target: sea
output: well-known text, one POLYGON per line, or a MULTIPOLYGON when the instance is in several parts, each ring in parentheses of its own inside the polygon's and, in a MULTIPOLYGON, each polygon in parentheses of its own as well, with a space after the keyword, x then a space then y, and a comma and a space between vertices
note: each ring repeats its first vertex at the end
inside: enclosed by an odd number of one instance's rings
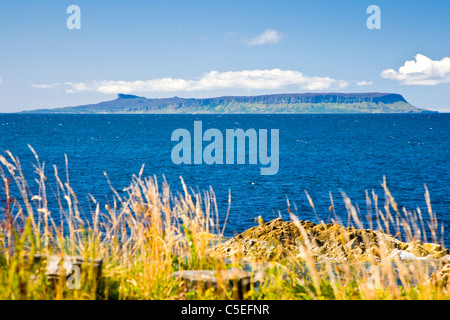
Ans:
MULTIPOLYGON (((445 232, 439 234, 445 245, 450 246, 450 114, 289 114, 157 115, 151 114, 105 115, 23 114, 0 114, 0 154, 7 157, 6 149, 20 160, 21 166, 31 188, 36 188, 35 157, 28 146, 32 146, 45 166, 46 175, 51 183, 54 164, 65 180, 65 159, 67 155, 70 183, 80 202, 86 219, 90 218, 89 194, 105 205, 114 198, 104 172, 106 172, 112 186, 119 191, 129 186, 133 175, 137 175, 145 164, 143 175, 156 177, 159 182, 166 180, 174 194, 182 191, 181 176, 187 186, 198 192, 213 190, 216 198, 219 217, 222 225, 226 221, 225 236, 232 236, 256 225, 255 220, 260 215, 265 222, 280 217, 289 221, 289 210, 301 220, 348 223, 350 217, 343 197, 348 197, 365 224, 374 219, 374 195, 378 196, 378 205, 384 213, 385 195, 382 185, 384 179, 400 210, 410 212, 420 209, 426 224, 429 217, 425 193, 425 186, 429 192, 432 211, 445 232), (203 133, 210 128, 222 133, 224 142, 227 130, 236 129, 261 131, 266 128, 268 135, 268 155, 271 150, 270 133, 278 130, 278 170, 272 175, 261 175, 262 163, 249 163, 249 149, 244 164, 191 163, 174 163, 172 152, 178 141, 172 141, 172 135, 178 128, 191 133, 193 155, 194 151, 194 124, 201 121, 203 133)), ((49 207, 59 213, 57 203, 50 203, 49 207)), ((3 186, 0 190, 0 201, 4 201, 5 195, 3 186)), ((204 142, 199 146, 204 149, 210 142, 204 142)))

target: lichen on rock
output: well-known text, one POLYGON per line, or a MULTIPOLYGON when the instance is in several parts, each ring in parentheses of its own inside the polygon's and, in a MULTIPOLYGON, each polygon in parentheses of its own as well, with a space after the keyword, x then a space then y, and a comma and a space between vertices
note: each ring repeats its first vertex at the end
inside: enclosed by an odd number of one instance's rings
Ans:
POLYGON ((431 243, 422 243, 418 241, 406 243, 384 232, 367 229, 359 229, 352 227, 344 227, 338 224, 316 224, 310 221, 286 222, 280 218, 265 223, 251 228, 225 242, 218 245, 211 250, 211 254, 217 257, 228 258, 232 257, 256 261, 272 261, 290 256, 302 258, 307 254, 316 260, 332 259, 337 260, 363 260, 384 257, 394 258, 400 252, 407 252, 417 257, 441 258, 449 254, 449 250, 439 245, 431 243))

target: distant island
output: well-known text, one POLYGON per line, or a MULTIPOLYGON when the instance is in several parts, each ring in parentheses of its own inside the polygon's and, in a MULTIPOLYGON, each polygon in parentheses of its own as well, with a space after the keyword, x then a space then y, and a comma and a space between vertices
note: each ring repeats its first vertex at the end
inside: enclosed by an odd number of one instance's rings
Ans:
POLYGON ((93 104, 61 108, 32 110, 22 112, 31 113, 96 114, 129 114, 133 113, 142 114, 183 114, 202 113, 206 114, 247 113, 411 113, 434 112, 429 110, 421 109, 413 106, 404 99, 402 95, 393 93, 376 93, 313 93, 291 94, 279 94, 252 96, 228 96, 212 98, 194 99, 179 98, 179 97, 156 99, 150 99, 133 95, 119 94, 117 99, 93 104))

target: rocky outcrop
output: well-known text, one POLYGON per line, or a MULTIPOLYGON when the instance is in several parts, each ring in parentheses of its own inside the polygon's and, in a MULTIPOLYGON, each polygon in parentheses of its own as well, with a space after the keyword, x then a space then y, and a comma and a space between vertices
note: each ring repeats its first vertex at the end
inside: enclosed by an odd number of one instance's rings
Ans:
POLYGON ((261 260, 275 260, 289 256, 300 257, 310 257, 316 260, 330 259, 341 260, 360 260, 384 257, 393 258, 402 254, 411 258, 418 257, 441 258, 449 254, 449 250, 439 245, 430 243, 423 243, 416 241, 409 243, 401 241, 391 235, 378 231, 366 229, 346 228, 338 224, 318 224, 308 221, 300 221, 296 224, 292 222, 286 222, 279 218, 269 222, 253 227, 221 244, 213 248, 211 252, 215 257, 228 258, 233 257, 256 261, 261 260))

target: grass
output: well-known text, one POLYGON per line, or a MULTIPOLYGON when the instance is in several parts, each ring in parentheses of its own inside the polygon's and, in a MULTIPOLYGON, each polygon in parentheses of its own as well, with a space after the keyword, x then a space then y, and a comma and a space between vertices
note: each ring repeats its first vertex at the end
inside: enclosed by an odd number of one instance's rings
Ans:
MULTIPOLYGON (((0 299, 151 299, 155 300, 188 299, 233 299, 233 292, 222 283, 220 292, 212 290, 198 290, 188 291, 181 280, 170 275, 179 270, 223 270, 232 268, 250 270, 253 276, 262 279, 257 286, 252 285, 245 298, 251 300, 274 299, 450 299, 446 272, 435 273, 431 281, 429 276, 446 265, 444 259, 433 259, 404 261, 397 256, 392 257, 381 242, 376 253, 367 255, 364 260, 330 260, 319 263, 314 258, 312 244, 307 240, 301 244, 301 255, 289 255, 278 260, 245 261, 238 256, 230 259, 219 258, 210 254, 211 244, 222 237, 225 226, 220 226, 214 192, 210 190, 200 193, 188 188, 182 180, 183 193, 173 194, 165 181, 160 182, 154 177, 142 177, 143 170, 133 179, 123 195, 112 188, 113 200, 106 206, 90 196, 90 219, 83 219, 78 199, 70 185, 68 175, 62 180, 57 168, 52 167, 56 185, 49 185, 44 165, 35 153, 37 193, 33 193, 23 173, 19 160, 7 151, 7 157, 0 156, 3 191, 0 197, 3 210, 0 228, 0 299), (63 277, 57 282, 45 276, 46 260, 35 262, 29 258, 37 255, 82 256, 86 262, 90 259, 103 259, 103 266, 100 280, 96 276, 94 270, 88 263, 82 266, 80 289, 70 289, 63 277), (49 201, 56 201, 60 212, 50 212, 49 201)), ((426 240, 428 229, 434 243, 438 241, 439 226, 431 207, 427 189, 425 195, 428 205, 429 222, 425 223, 421 211, 413 213, 400 210, 384 182, 386 203, 380 208, 376 194, 367 195, 368 207, 376 213, 377 219, 371 227, 389 233, 400 233, 410 241, 426 240)), ((344 194, 344 199, 350 219, 357 228, 363 228, 359 211, 344 194)), ((303 234, 307 232, 291 212, 292 219, 303 234)), ((311 205, 315 211, 313 200, 308 196, 311 205)))

